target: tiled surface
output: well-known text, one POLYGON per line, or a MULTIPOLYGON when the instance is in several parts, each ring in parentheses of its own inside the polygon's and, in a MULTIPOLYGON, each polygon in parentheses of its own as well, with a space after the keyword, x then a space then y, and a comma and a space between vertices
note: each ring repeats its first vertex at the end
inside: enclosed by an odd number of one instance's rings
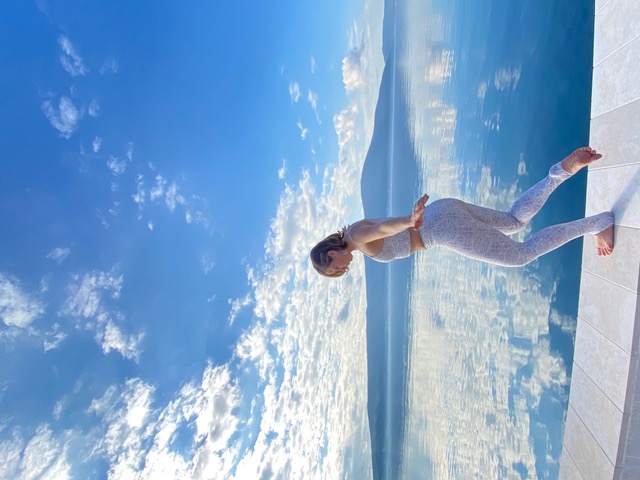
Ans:
POLYGON ((637 353, 634 349, 633 340, 634 324, 637 302, 637 294, 629 290, 583 270, 581 278, 580 294, 578 314, 580 319, 587 322, 612 342, 628 354, 637 353))
POLYGON ((600 11, 608 4, 612 1, 610 0, 595 0, 595 10, 596 16, 599 15, 600 11))
POLYGON ((566 451, 570 453, 571 457, 580 473, 585 480, 597 480, 612 479, 614 472, 614 465, 609 460, 602 449, 584 424, 577 415, 573 408, 569 407, 566 420, 565 429, 564 444, 566 451))
POLYGON ((582 262, 582 270, 606 279, 637 294, 640 281, 640 229, 615 226, 615 248, 613 254, 608 257, 598 257, 592 239, 585 237, 582 262))
POLYGON ((572 458, 565 448, 563 449, 562 456, 562 461, 560 465, 559 474, 559 478, 566 480, 583 480, 583 476, 581 474, 572 458))
POLYGON ((605 168, 616 165, 635 164, 640 164, 640 107, 640 99, 592 119, 591 122, 590 145, 603 154, 603 158, 590 166, 590 170, 605 168))
POLYGON ((571 397, 573 409, 600 446, 611 463, 615 464, 617 455, 623 418, 623 414, 594 382, 588 376, 579 366, 574 366, 571 383, 571 397))
POLYGON ((640 480, 640 396, 639 363, 640 311, 638 294, 640 282, 640 0, 595 0, 595 38, 590 145, 605 155, 603 159, 589 167, 587 193, 587 215, 610 210, 616 215, 615 248, 613 255, 605 258, 596 255, 592 240, 585 239, 583 257, 579 312, 573 373, 560 470, 560 479, 640 480))
POLYGON ((586 214, 591 215, 610 210, 614 212, 616 225, 640 227, 640 208, 630 208, 633 204, 638 205, 640 201, 640 169, 638 164, 612 167, 610 168, 590 170, 587 189, 587 201, 586 214))
POLYGON ((579 320, 576 335, 576 342, 574 356, 574 361, 607 395, 619 410, 623 411, 629 370, 630 356, 620 348, 587 323, 579 320))
POLYGON ((595 20, 595 36, 598 40, 594 45, 594 55, 593 64, 597 66, 599 64, 609 56, 632 41, 639 34, 638 22, 633 22, 633 19, 640 19, 640 4, 637 0, 631 1, 611 0, 599 10, 595 20))
POLYGON ((593 72, 593 84, 591 117, 594 118, 602 114, 620 107, 640 98, 640 75, 638 71, 638 58, 640 58, 640 37, 637 37, 623 48, 610 55, 605 61, 595 66, 593 72))

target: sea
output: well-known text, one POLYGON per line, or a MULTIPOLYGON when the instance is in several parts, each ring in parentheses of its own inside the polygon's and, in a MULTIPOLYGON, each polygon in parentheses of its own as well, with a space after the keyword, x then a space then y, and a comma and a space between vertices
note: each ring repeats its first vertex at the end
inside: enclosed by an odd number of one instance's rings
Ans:
MULTIPOLYGON (((366 260, 368 407, 374 479, 557 479, 571 379, 583 240, 576 240, 522 268, 505 268, 467 259, 443 249, 433 249, 385 265, 366 260)), ((362 170, 361 189, 365 217, 406 215, 416 199, 426 192, 432 199, 451 197, 506 211, 519 195, 545 176, 550 166, 578 147, 588 144, 593 44, 594 1, 559 2, 555 0, 387 0, 384 7, 382 51, 385 61, 376 110, 372 141, 362 170)), ((587 176, 583 171, 560 186, 525 231, 513 237, 520 240, 546 226, 583 217, 587 176)), ((594 248, 588 237, 584 248, 594 248)))

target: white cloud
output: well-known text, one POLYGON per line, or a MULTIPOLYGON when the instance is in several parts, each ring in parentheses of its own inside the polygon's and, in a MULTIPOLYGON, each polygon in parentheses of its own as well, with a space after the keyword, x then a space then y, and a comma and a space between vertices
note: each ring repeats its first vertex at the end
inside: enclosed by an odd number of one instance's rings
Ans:
POLYGON ((53 127, 57 129, 64 138, 69 139, 77 127, 78 123, 82 117, 82 113, 77 109, 71 100, 67 97, 64 96, 60 98, 59 104, 57 110, 53 105, 50 100, 43 101, 42 108, 45 115, 53 127))
POLYGON ((283 158, 282 161, 282 165, 278 170, 277 174, 279 179, 282 180, 285 178, 287 171, 286 163, 286 159, 283 158))
MULTIPOLYGON (((353 266, 348 277, 333 282, 317 275, 308 262, 308 249, 320 237, 352 219, 361 216, 359 178, 368 138, 353 133, 340 147, 337 163, 318 171, 317 179, 304 170, 298 181, 285 184, 264 248, 264 258, 247 272, 250 294, 236 301, 239 308, 249 308, 253 298, 253 320, 237 344, 231 362, 223 365, 207 364, 200 379, 186 384, 165 405, 153 386, 137 378, 109 388, 102 397, 94 399, 88 412, 101 423, 86 436, 87 461, 108 465, 108 478, 188 478, 199 479, 222 478, 371 478, 366 401, 366 356, 364 270, 362 263, 353 266), (353 459, 344 453, 353 446, 363 465, 354 471, 353 459)), ((65 304, 67 313, 77 319, 86 319, 86 327, 105 334, 109 320, 118 327, 120 316, 110 306, 122 290, 123 278, 114 272, 94 272, 73 278, 65 304)), ((147 193, 154 202, 166 202, 172 184, 158 175, 152 188, 147 192, 141 184, 138 206, 143 203, 147 193)), ((172 193, 178 207, 178 186, 172 193)), ((188 210, 192 202, 191 197, 183 206, 188 210)), ((340 125, 347 125, 344 115, 340 125)))
POLYGON ((121 313, 114 306, 109 306, 109 302, 119 299, 123 283, 123 276, 113 272, 96 271, 84 274, 81 279, 79 275, 72 276, 72 282, 67 286, 68 296, 59 312, 60 316, 68 316, 86 321, 84 327, 93 332, 96 340, 106 355, 113 350, 118 352, 125 358, 138 362, 141 352, 141 344, 144 337, 144 333, 132 334, 127 334, 116 324, 116 320, 122 323, 124 319, 121 313))
POLYGON ((117 351, 124 357, 138 362, 141 351, 141 344, 144 337, 144 333, 132 334, 126 335, 113 321, 108 320, 104 328, 97 331, 96 339, 101 345, 103 351, 106 355, 113 350, 117 351))
POLYGON ((45 352, 58 348, 67 337, 67 334, 63 330, 59 323, 54 323, 51 330, 43 334, 43 348, 45 352))
POLYGON ((353 91, 361 87, 365 84, 361 62, 361 51, 358 49, 353 49, 342 61, 342 68, 343 82, 347 91, 353 91))
POLYGON ((123 174, 126 168, 126 162, 123 160, 119 160, 116 156, 112 156, 106 161, 107 166, 114 176, 117 176, 123 174))
POLYGON ((177 205, 185 205, 186 202, 184 197, 178 193, 179 187, 173 181, 167 190, 166 189, 165 196, 165 203, 168 208, 170 212, 174 212, 177 205))
POLYGON ((59 265, 68 257, 71 252, 70 248, 66 247, 58 247, 53 249, 47 254, 47 258, 51 259, 59 265))
POLYGON ((318 99, 318 94, 310 90, 309 89, 307 99, 313 110, 317 121, 321 123, 318 113, 317 107, 318 99))
POLYGON ((164 195, 164 188, 168 181, 160 175, 155 176, 156 184, 149 192, 150 200, 156 200, 164 195))
POLYGON ((114 299, 118 299, 121 292, 124 279, 122 275, 111 272, 96 271, 91 273, 85 274, 81 278, 77 275, 73 276, 73 283, 69 284, 67 288, 69 295, 63 305, 61 310, 61 314, 77 317, 89 318, 94 317, 103 312, 104 308, 102 301, 104 292, 114 299))
POLYGON ((153 408, 155 388, 137 378, 127 380, 122 387, 110 386, 101 397, 93 400, 87 412, 97 416, 101 423, 103 431, 92 449, 92 459, 97 460, 105 458, 109 465, 108 478, 135 478, 140 480, 162 478, 190 478, 199 479, 216 478, 221 472, 230 472, 239 448, 232 444, 231 438, 236 433, 239 420, 234 412, 239 402, 239 390, 233 381, 228 367, 208 364, 204 370, 201 381, 185 384, 172 401, 162 408, 153 408), (179 428, 186 426, 193 428, 194 434, 191 444, 179 451, 173 444, 179 428))
POLYGON ((71 466, 67 457, 67 449, 64 438, 56 438, 50 427, 44 423, 37 428, 32 438, 27 443, 17 429, 13 432, 11 439, 0 442, 0 478, 19 478, 23 480, 31 480, 47 478, 64 480, 71 478, 71 466))
POLYGON ((100 109, 100 107, 99 102, 95 99, 93 99, 90 103, 88 108, 88 112, 89 116, 93 117, 97 117, 99 113, 100 109))
MULTIPOLYGON (((138 205, 138 211, 137 218, 142 221, 143 215, 143 210, 147 196, 152 201, 156 203, 164 203, 168 210, 172 213, 180 206, 183 210, 186 224, 195 224, 199 225, 209 232, 211 228, 209 219, 207 215, 207 207, 206 200, 202 197, 198 195, 191 195, 188 199, 180 193, 180 188, 175 181, 169 181, 159 174, 155 175, 155 185, 147 191, 145 188, 144 178, 142 174, 136 175, 136 191, 132 196, 133 201, 138 205)), ((129 143, 127 155, 133 157, 133 144, 129 143)), ((147 224, 150 230, 153 230, 154 222, 147 221, 147 224)), ((149 165, 150 170, 156 171, 152 164, 149 165)))
POLYGON ((216 264, 211 255, 209 254, 204 254, 200 257, 200 261, 204 274, 207 275, 215 268, 216 264))
POLYGON ((88 70, 80 56, 71 42, 67 37, 62 35, 58 39, 58 43, 63 52, 63 53, 60 57, 60 61, 64 69, 72 76, 83 76, 87 74, 88 70))
POLYGON ((289 86, 289 94, 292 101, 297 103, 300 97, 300 88, 298 83, 296 82, 292 82, 289 86))
POLYGON ((0 272, 0 317, 6 325, 24 328, 28 327, 31 323, 43 314, 45 310, 44 304, 39 300, 33 296, 23 291, 17 280, 0 272))
POLYGON ((205 229, 209 230, 209 221, 203 211, 190 207, 185 209, 185 220, 187 224, 195 223, 200 225, 204 227, 205 229))
POLYGON ((134 146, 133 142, 128 142, 127 145, 126 154, 127 158, 130 162, 133 161, 134 146))
POLYGON ((316 60, 314 56, 311 56, 310 59, 310 69, 312 74, 315 74, 317 71, 317 64, 316 60))
POLYGON ((93 141, 92 144, 92 148, 94 152, 94 153, 98 153, 100 150, 102 143, 103 139, 99 136, 95 136, 93 141))
POLYGON ((100 209, 96 209, 96 215, 100 220, 100 222, 104 229, 108 229, 110 228, 110 224, 107 220, 107 219, 100 209))
POLYGON ((105 455, 111 460, 108 478, 135 478, 135 472, 139 470, 143 455, 143 442, 148 440, 153 427, 152 420, 145 426, 146 420, 152 415, 151 404, 152 395, 154 391, 153 387, 137 379, 129 379, 125 384, 120 395, 116 386, 109 387, 102 398, 93 401, 88 411, 101 417, 105 430, 102 437, 94 448, 94 453, 105 455))
POLYGON ((243 298, 231 299, 228 300, 229 305, 231 305, 231 309, 229 314, 228 321, 229 326, 233 325, 234 322, 241 310, 251 305, 252 301, 250 294, 246 294, 243 298))
POLYGON ((338 143, 342 148, 349 142, 353 141, 356 137, 357 131, 358 109, 357 104, 354 103, 344 109, 334 117, 334 124, 338 139, 338 143))
POLYGON ((305 128, 300 120, 298 120, 296 124, 298 128, 300 131, 300 136, 302 140, 305 140, 307 138, 309 131, 306 127, 305 128))
POLYGON ((146 193, 145 191, 144 178, 142 174, 138 174, 136 177, 136 193, 132 195, 132 198, 138 207, 138 219, 142 219, 142 209, 144 206, 146 193))

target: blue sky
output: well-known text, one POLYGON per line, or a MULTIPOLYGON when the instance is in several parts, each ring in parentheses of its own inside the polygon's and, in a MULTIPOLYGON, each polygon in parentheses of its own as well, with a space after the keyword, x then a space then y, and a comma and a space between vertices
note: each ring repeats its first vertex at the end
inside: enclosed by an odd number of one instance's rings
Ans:
POLYGON ((359 174, 368 143, 381 71, 381 3, 307 2, 65 2, 41 0, 5 3, 0 8, 2 110, 0 114, 0 222, 5 233, 0 239, 0 478, 19 478, 245 478, 291 475, 298 478, 337 478, 347 472, 358 477, 370 469, 366 419, 363 268, 355 267, 348 278, 328 286, 308 265, 307 250, 320 237, 360 215, 359 174))

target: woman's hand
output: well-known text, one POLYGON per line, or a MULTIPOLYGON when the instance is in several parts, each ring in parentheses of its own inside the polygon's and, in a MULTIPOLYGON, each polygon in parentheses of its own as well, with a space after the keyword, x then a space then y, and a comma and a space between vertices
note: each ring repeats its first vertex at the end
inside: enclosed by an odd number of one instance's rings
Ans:
POLYGON ((410 221, 413 227, 416 232, 422 226, 423 222, 423 215, 429 196, 426 194, 419 199, 417 201, 414 206, 410 217, 410 221))

